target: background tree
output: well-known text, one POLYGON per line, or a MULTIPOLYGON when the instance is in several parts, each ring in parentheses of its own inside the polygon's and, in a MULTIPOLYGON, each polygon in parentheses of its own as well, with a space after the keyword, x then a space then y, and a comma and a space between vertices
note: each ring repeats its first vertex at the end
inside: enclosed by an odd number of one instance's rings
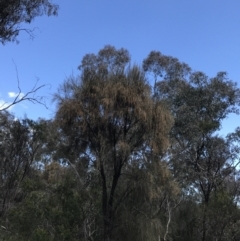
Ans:
POLYGON ((162 55, 158 52, 151 52, 148 57, 144 60, 143 64, 144 70, 153 73, 155 77, 162 78, 162 81, 156 81, 156 97, 167 102, 175 121, 174 125, 171 131, 171 148, 169 152, 168 160, 174 175, 182 184, 182 188, 186 188, 187 192, 191 189, 197 191, 200 196, 199 202, 203 202, 202 209, 202 216, 199 240, 209 240, 213 237, 208 236, 208 231, 210 223, 207 224, 207 209, 212 195, 223 183, 226 177, 236 172, 237 159, 239 161, 239 150, 234 143, 227 138, 221 138, 216 133, 221 127, 221 122, 231 113, 238 113, 240 91, 236 84, 228 79, 225 72, 220 72, 213 78, 208 78, 203 72, 192 72, 190 68, 176 59, 162 55))
POLYGON ((0 112, 0 121, 1 125, 0 130, 0 148, 1 158, 0 162, 1 166, 0 171, 0 201, 1 207, 0 212, 0 216, 4 218, 6 213, 11 207, 14 201, 20 201, 23 196, 21 190, 21 184, 26 177, 30 174, 31 170, 38 152, 41 146, 41 129, 39 125, 35 122, 27 119, 21 120, 14 120, 13 116, 6 112, 0 112))

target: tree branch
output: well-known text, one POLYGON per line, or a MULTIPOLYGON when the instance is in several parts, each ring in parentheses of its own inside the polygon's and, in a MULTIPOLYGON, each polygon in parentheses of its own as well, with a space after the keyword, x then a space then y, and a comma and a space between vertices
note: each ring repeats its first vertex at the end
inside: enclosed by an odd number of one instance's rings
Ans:
POLYGON ((23 94, 21 90, 20 83, 19 79, 18 72, 16 65, 13 60, 13 64, 14 63, 17 76, 18 89, 18 93, 17 94, 12 102, 6 106, 7 102, 3 103, 0 107, 0 111, 4 111, 17 104, 24 101, 29 101, 34 104, 38 103, 39 104, 43 105, 47 110, 48 108, 45 103, 42 102, 43 97, 38 97, 34 96, 37 92, 39 90, 46 86, 45 84, 43 85, 37 86, 39 80, 37 78, 37 80, 31 90, 26 93, 27 94, 21 95, 23 94))

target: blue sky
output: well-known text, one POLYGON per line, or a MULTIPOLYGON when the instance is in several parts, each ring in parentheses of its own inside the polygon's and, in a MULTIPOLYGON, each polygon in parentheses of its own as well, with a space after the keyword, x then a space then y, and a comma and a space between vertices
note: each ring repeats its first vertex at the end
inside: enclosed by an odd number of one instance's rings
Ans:
MULTIPOLYGON (((133 63, 141 64, 142 60, 148 55, 151 50, 156 50, 168 55, 174 56, 190 65, 195 70, 201 70, 211 77, 219 71, 227 71, 229 79, 239 83, 240 71, 239 63, 240 57, 240 0, 234 0, 228 1, 224 0, 136 0, 54 0, 60 7, 58 17, 39 17, 27 27, 32 28, 36 27, 34 41, 25 33, 21 33, 19 38, 20 44, 8 43, 0 46, 0 102, 10 102, 14 93, 18 91, 17 86, 17 73, 19 79, 22 92, 26 93, 34 86, 37 80, 39 85, 46 84, 37 94, 46 97, 46 103, 49 109, 26 102, 17 105, 10 110, 15 113, 18 118, 25 114, 30 118, 37 119, 38 117, 49 118, 53 117, 55 109, 51 99, 60 84, 70 75, 78 75, 77 67, 85 53, 95 53, 107 44, 113 45, 117 48, 123 47, 129 50, 133 63)), ((232 115, 223 125, 224 129, 222 133, 235 130, 240 118, 232 115)))

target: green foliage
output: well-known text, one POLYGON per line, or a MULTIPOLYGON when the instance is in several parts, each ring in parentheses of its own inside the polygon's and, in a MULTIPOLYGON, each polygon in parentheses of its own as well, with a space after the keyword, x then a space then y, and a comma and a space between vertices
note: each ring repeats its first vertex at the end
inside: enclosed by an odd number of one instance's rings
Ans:
POLYGON ((57 14, 58 6, 54 4, 48 0, 21 0, 17 1, 13 0, 1 0, 0 3, 0 42, 4 44, 5 43, 11 41, 16 41, 16 37, 17 37, 20 31, 24 30, 33 37, 32 31, 27 29, 23 29, 21 26, 22 23, 31 23, 35 17, 44 15, 45 14, 49 16, 57 14))

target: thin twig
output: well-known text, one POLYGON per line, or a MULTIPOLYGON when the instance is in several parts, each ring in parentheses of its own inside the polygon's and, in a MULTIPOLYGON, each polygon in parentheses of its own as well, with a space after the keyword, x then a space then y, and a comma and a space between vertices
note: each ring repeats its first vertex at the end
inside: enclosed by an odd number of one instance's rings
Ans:
POLYGON ((42 102, 42 96, 39 100, 39 98, 34 96, 34 93, 35 95, 37 91, 46 86, 45 84, 43 85, 37 86, 38 80, 38 78, 36 82, 30 91, 29 90, 26 94, 22 95, 23 94, 21 90, 17 67, 14 61, 12 62, 14 63, 17 77, 17 82, 18 92, 14 99, 11 103, 6 106, 4 105, 8 104, 6 102, 1 105, 0 107, 0 111, 4 111, 17 104, 24 101, 29 101, 34 104, 38 103, 39 104, 43 105, 47 110, 48 108, 45 103, 42 102), (33 96, 30 96, 31 95, 33 96))

